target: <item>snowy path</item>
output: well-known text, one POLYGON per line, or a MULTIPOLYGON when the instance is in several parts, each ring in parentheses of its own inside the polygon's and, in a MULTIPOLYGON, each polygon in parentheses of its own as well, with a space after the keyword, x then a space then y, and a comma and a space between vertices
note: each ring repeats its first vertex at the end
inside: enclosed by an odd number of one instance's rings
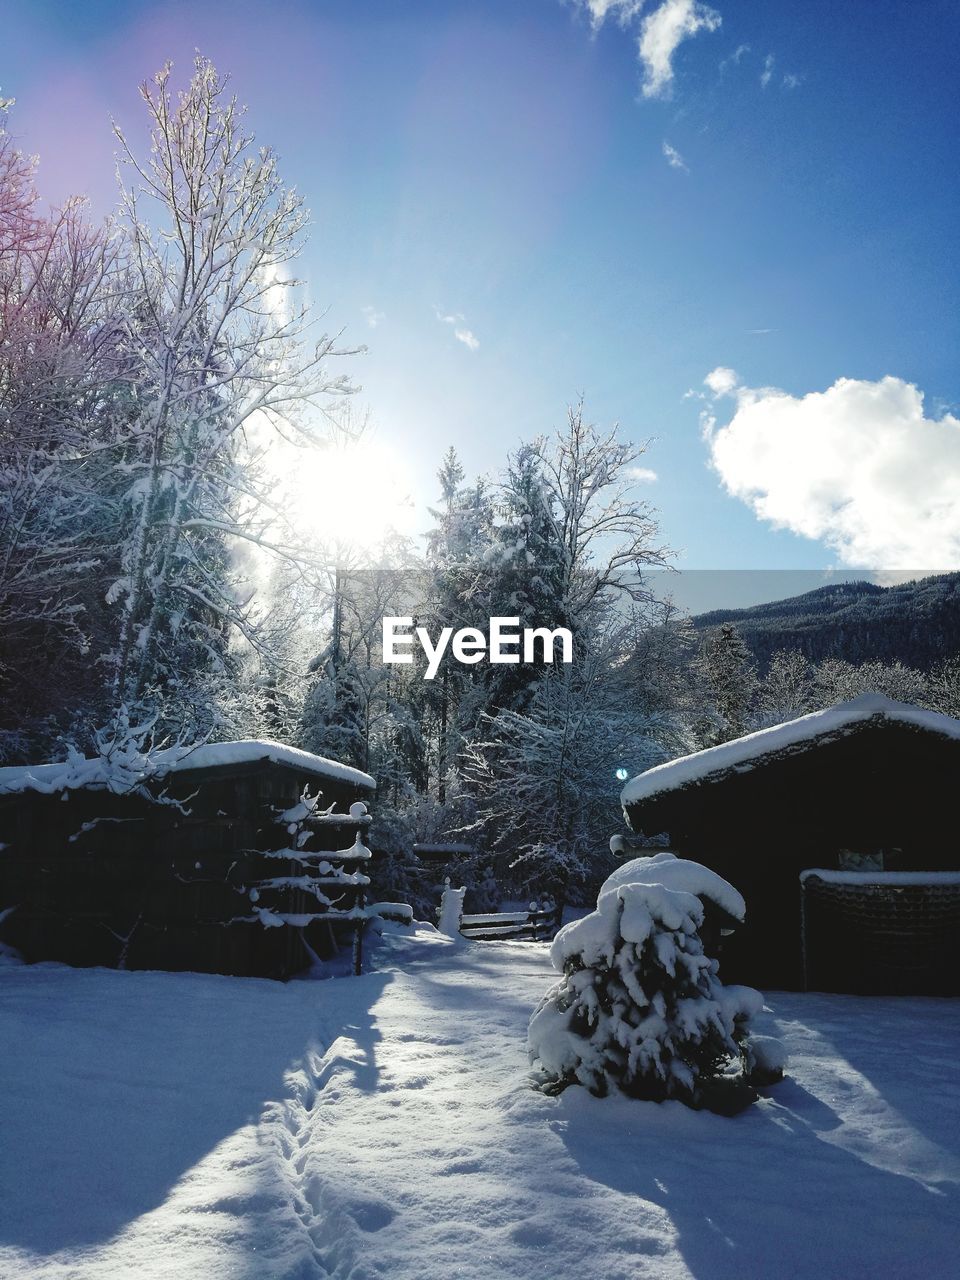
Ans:
POLYGON ((955 1273, 960 1177, 960 1003, 947 1001, 871 1001, 845 997, 774 996, 768 1025, 784 1034, 793 1055, 791 1079, 736 1121, 620 1099, 595 1100, 575 1089, 552 1101, 528 1089, 523 1038, 529 1010, 551 979, 544 949, 526 944, 479 944, 457 949, 433 933, 413 944, 385 941, 380 971, 358 979, 279 984, 198 976, 12 967, 0 972, 0 1276, 217 1280, 334 1280, 571 1279, 849 1277, 937 1277, 955 1273))

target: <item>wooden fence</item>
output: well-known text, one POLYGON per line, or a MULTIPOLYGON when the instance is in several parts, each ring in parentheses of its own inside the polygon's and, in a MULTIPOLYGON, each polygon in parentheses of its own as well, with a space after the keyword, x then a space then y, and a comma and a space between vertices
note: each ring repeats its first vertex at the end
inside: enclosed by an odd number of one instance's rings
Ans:
POLYGON ((456 917, 459 932, 463 937, 476 940, 550 941, 561 927, 562 907, 551 901, 543 904, 531 902, 528 909, 512 912, 465 914, 461 911, 463 890, 452 890, 448 877, 445 881, 444 900, 437 913, 442 922, 456 917), (454 907, 452 915, 449 908, 454 907))

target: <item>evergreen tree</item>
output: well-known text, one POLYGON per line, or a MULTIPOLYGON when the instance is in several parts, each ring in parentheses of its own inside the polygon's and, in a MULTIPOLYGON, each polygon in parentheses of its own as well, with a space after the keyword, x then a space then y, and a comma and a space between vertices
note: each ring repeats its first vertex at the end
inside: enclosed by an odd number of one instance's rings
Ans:
MULTIPOLYGON (((490 552, 494 536, 495 508, 488 484, 482 478, 468 485, 454 449, 449 448, 437 473, 442 497, 439 507, 430 509, 435 523, 428 535, 425 573, 415 619, 435 637, 444 626, 456 629, 468 626, 485 628, 496 610, 492 603, 490 552)), ((443 658, 437 678, 431 682, 420 680, 414 696, 428 754, 424 763, 436 797, 443 803, 460 752, 475 730, 479 715, 487 701, 490 673, 454 662, 448 652, 443 658)))
POLYGON ((699 660, 699 671, 711 700, 713 713, 704 718, 700 730, 705 745, 714 745, 740 736, 747 731, 751 704, 756 684, 756 667, 753 659, 733 624, 725 623, 704 637, 699 660))
POLYGON ((299 741, 308 749, 376 773, 386 793, 396 792, 401 778, 415 771, 417 751, 423 752, 407 705, 412 692, 408 669, 383 663, 381 645, 382 617, 402 613, 408 606, 409 584, 400 568, 359 566, 336 569, 329 636, 321 652, 308 664, 312 679, 304 705, 299 741))
MULTIPOLYGON (((519 628, 570 626, 565 589, 565 551, 561 541, 550 492, 544 477, 544 466, 541 452, 537 445, 524 445, 510 456, 498 492, 498 518, 485 556, 488 599, 491 615, 516 618, 519 628)), ((526 705, 541 674, 538 668, 520 664, 499 666, 488 674, 489 695, 484 709, 491 712, 502 708, 518 710, 526 705)))
POLYGON ((656 883, 629 883, 600 894, 596 911, 562 929, 551 947, 551 960, 563 977, 545 995, 530 1020, 528 1043, 531 1060, 538 1066, 540 1087, 551 1094, 578 1083, 601 1097, 615 1089, 634 1097, 656 1101, 671 1099, 732 1114, 758 1097, 745 1078, 749 1069, 746 1045, 750 1019, 764 1004, 759 993, 744 987, 724 988, 719 980, 717 961, 705 955, 699 932, 704 920, 704 906, 697 896, 656 883))

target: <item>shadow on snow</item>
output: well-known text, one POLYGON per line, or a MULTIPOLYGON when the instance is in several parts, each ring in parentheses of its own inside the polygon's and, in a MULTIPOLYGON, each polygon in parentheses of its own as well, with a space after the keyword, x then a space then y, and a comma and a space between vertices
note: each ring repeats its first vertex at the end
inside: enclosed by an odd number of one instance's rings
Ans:
POLYGON ((256 1124, 269 1104, 284 1101, 286 1075, 310 1054, 319 1055, 342 1033, 362 1049, 363 1059, 354 1066, 355 1087, 374 1093, 379 1078, 374 1054, 378 1034, 369 1012, 392 977, 375 973, 362 978, 286 984, 194 974, 124 973, 37 966, 5 970, 0 989, 0 1041, 4 1046, 0 1082, 0 1243, 44 1253, 105 1243, 138 1218, 163 1204, 184 1174, 243 1126, 256 1124), (24 1188, 30 1188, 30 1212, 24 1213, 24 1188))

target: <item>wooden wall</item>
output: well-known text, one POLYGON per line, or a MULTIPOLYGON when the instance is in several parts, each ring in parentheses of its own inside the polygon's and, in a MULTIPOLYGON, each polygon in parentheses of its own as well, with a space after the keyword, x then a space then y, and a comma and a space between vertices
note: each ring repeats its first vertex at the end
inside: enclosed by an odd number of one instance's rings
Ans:
MULTIPOLYGON (((812 868, 839 869, 841 851, 885 850, 884 870, 960 870, 960 844, 956 836, 956 781, 960 774, 960 742, 888 722, 869 722, 849 735, 815 743, 795 755, 761 760, 745 770, 652 797, 627 809, 632 828, 649 836, 667 832, 671 849, 714 869, 741 891, 747 903, 747 922, 723 942, 721 978, 769 988, 803 989, 800 871, 812 868)), ((818 980, 833 990, 850 990, 849 978, 839 967, 820 971, 818 980)))
POLYGON ((370 818, 350 818, 349 804, 369 797, 369 792, 307 775, 284 765, 261 763, 171 774, 166 792, 182 806, 82 789, 49 796, 30 791, 0 798, 0 911, 0 939, 20 950, 28 961, 53 960, 79 965, 180 970, 285 978, 307 966, 311 951, 328 956, 352 926, 349 914, 363 901, 365 855, 342 854, 369 825, 370 818), (293 837, 276 818, 297 802, 304 788, 324 790, 322 805, 336 804, 337 820, 314 823, 304 847, 283 856, 293 837), (275 916, 317 917, 302 926, 264 924, 275 916))

